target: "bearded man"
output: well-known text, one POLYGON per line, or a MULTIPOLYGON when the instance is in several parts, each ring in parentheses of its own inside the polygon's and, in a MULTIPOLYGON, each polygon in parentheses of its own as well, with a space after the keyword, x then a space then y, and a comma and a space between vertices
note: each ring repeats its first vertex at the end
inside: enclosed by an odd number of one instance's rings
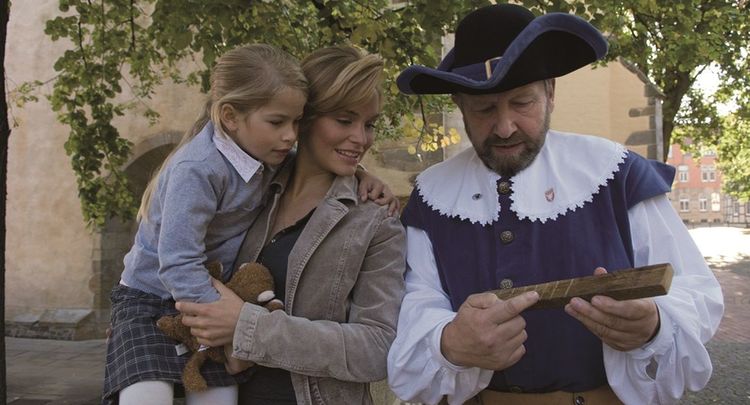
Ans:
POLYGON ((555 79, 605 56, 608 46, 601 33, 581 18, 558 12, 537 17, 521 6, 505 4, 481 8, 467 15, 457 26, 455 46, 436 69, 413 65, 400 74, 398 85, 405 94, 450 94, 463 116, 465 128, 473 147, 421 173, 401 219, 407 227, 407 292, 402 305, 397 335, 388 357, 389 384, 403 400, 431 403, 534 404, 674 404, 686 389, 699 390, 707 383, 713 368, 704 344, 715 334, 724 309, 720 287, 665 194, 670 191, 675 169, 658 162, 648 161, 617 143, 598 137, 557 132, 548 128, 555 101, 555 79), (618 301, 605 296, 595 296, 590 302, 575 297, 562 309, 528 310, 539 298, 534 292, 503 301, 487 291, 578 277, 664 262, 671 263, 675 273, 669 293, 660 297, 618 301))

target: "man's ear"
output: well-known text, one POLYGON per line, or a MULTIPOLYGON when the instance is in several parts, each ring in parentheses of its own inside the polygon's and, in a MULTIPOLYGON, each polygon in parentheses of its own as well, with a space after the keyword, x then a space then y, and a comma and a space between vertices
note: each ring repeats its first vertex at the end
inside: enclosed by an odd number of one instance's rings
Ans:
POLYGON ((453 93, 451 96, 451 98, 454 103, 458 108, 462 110, 462 99, 460 94, 458 93, 453 93))
POLYGON ((555 90, 555 86, 556 82, 555 78, 550 78, 552 79, 547 79, 548 83, 546 87, 547 95, 551 101, 554 101, 555 90))
POLYGON ((548 104, 551 112, 552 111, 554 110, 554 106, 555 86, 555 78, 551 78, 553 79, 548 79, 546 80, 547 84, 545 86, 546 94, 547 92, 548 104))
POLYGON ((227 132, 232 133, 237 131, 238 127, 238 120, 240 119, 240 115, 234 107, 227 103, 221 105, 220 109, 220 113, 221 125, 227 132))

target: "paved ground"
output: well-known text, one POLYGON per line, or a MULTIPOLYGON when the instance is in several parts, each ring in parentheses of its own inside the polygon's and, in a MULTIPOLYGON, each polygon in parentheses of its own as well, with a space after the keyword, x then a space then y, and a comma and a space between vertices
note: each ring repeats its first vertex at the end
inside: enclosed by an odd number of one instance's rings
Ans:
POLYGON ((726 228, 698 228, 691 230, 691 234, 710 264, 722 287, 725 303, 725 313, 717 333, 707 346, 712 358, 714 369, 713 376, 706 388, 700 392, 687 394, 681 403, 693 405, 716 404, 750 404, 750 229, 726 228))
MULTIPOLYGON (((692 229, 691 233, 704 255, 711 264, 722 287, 725 296, 726 312, 716 336, 708 345, 714 364, 713 378, 702 392, 688 393, 681 403, 692 405, 719 404, 750 404, 750 229, 714 227, 692 229)), ((32 339, 6 338, 8 389, 8 404, 19 405, 73 404, 87 405, 99 403, 105 347, 103 340, 96 340, 75 342, 32 339)), ((384 394, 378 402, 382 404, 390 403, 384 394)))

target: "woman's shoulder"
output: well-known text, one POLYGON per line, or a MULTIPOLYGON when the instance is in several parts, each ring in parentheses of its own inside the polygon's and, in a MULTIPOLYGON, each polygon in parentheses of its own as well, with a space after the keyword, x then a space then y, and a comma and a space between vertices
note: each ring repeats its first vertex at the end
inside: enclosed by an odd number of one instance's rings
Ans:
POLYGON ((353 210, 358 211, 357 215, 365 215, 377 221, 382 221, 388 217, 389 205, 381 205, 369 199, 363 202, 359 200, 353 210))
POLYGON ((403 230, 403 226, 398 215, 389 215, 389 205, 380 205, 371 200, 363 202, 359 201, 355 207, 351 208, 349 214, 357 218, 357 222, 362 223, 363 229, 367 223, 375 232, 382 231, 389 233, 398 232, 403 230))

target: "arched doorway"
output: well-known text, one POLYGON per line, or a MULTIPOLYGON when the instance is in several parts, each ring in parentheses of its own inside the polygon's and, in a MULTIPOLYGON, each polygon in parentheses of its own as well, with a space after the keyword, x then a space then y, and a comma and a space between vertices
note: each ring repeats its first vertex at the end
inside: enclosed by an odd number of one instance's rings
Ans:
MULTIPOLYGON (((94 294, 92 306, 96 315, 96 322, 102 326, 96 330, 105 330, 104 325, 109 322, 110 305, 109 296, 111 289, 118 283, 123 269, 123 258, 130 248, 132 244, 137 225, 135 220, 124 221, 119 218, 109 218, 95 237, 92 255, 92 267, 93 273, 90 283, 90 288, 94 294)), ((151 177, 174 147, 178 144, 182 134, 176 131, 168 131, 154 136, 140 143, 133 148, 133 154, 131 158, 124 166, 124 172, 128 179, 132 192, 140 199, 151 177)))

